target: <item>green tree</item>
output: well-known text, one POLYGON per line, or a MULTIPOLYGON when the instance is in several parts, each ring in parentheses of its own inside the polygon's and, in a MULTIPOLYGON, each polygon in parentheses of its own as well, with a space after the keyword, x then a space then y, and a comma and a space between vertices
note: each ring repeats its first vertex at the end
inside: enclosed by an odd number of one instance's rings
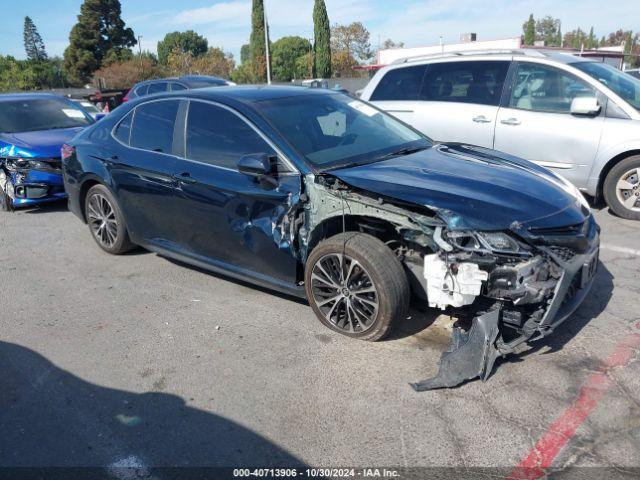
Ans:
POLYGON ((548 15, 543 18, 536 21, 535 34, 535 40, 544 41, 545 46, 561 46, 558 42, 558 33, 560 29, 560 20, 548 15))
POLYGON ((165 35, 164 39, 157 44, 158 59, 161 65, 167 65, 169 56, 173 52, 177 50, 181 53, 190 53, 195 57, 205 54, 208 50, 208 40, 191 29, 184 32, 175 31, 165 35))
POLYGON ((46 60, 48 58, 43 41, 34 23, 30 17, 26 16, 24 20, 24 28, 23 35, 25 51, 28 59, 34 61, 46 60))
POLYGON ((315 0, 313 11, 314 35, 314 44, 313 48, 314 54, 314 67, 313 75, 322 78, 330 78, 332 73, 331 29, 326 7, 324 0, 315 0))
POLYGON ((244 44, 241 46, 240 55, 240 60, 242 64, 250 62, 251 58, 250 44, 244 44))
POLYGON ((381 47, 382 49, 386 49, 403 48, 404 46, 404 42, 396 42, 391 39, 386 39, 383 43, 381 47))
POLYGON ((305 77, 309 71, 306 67, 306 56, 312 48, 309 41, 299 36, 290 36, 281 38, 273 43, 271 49, 271 56, 273 72, 273 76, 275 80, 287 82, 295 78, 305 77), (301 65, 298 61, 300 57, 305 57, 301 65))
POLYGON ((127 58, 131 58, 132 54, 130 48, 137 43, 132 28, 127 28, 121 17, 121 5, 119 0, 84 0, 76 23, 70 32, 70 43, 64 53, 64 68, 70 82, 77 85, 86 83, 90 80, 94 72, 103 65, 127 58))
POLYGON ((590 30, 589 34, 586 40, 585 47, 587 49, 592 49, 596 47, 597 47, 597 40, 594 34, 594 30, 593 25, 590 29, 590 30))
POLYGON ((524 36, 524 45, 533 45, 535 41, 536 31, 536 25, 535 20, 533 14, 530 14, 529 18, 523 26, 524 36))
POLYGON ((267 80, 266 69, 266 55, 265 32, 264 28, 265 24, 263 0, 253 0, 252 7, 252 27, 249 46, 250 45, 251 63, 252 81, 256 83, 264 82, 267 80))

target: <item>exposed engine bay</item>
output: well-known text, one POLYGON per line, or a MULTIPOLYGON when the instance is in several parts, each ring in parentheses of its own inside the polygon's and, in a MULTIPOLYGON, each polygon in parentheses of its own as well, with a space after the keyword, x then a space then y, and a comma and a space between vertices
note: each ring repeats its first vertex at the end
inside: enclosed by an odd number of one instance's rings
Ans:
POLYGON ((435 377, 411 385, 418 391, 455 386, 475 377, 485 380, 490 376, 495 360, 512 352, 519 344, 546 336, 575 310, 588 291, 597 265, 598 227, 590 218, 582 224, 548 231, 533 231, 515 222, 508 231, 479 231, 455 226, 455 213, 428 206, 422 208, 386 198, 374 198, 367 192, 360 191, 329 175, 315 177, 307 176, 306 189, 308 197, 302 217, 290 223, 299 225, 298 238, 302 257, 317 242, 317 238, 346 229, 368 233, 381 239, 394 251, 404 266, 410 281, 413 294, 429 305, 456 317, 449 349, 442 356, 438 373, 435 377))

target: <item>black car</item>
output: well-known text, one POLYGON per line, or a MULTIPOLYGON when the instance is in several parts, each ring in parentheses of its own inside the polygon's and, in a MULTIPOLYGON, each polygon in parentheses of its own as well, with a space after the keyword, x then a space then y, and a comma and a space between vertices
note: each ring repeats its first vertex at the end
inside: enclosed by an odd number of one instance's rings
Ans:
POLYGON ((448 352, 439 376, 415 388, 445 387, 479 375, 486 379, 497 356, 511 352, 519 343, 549 335, 582 301, 590 288, 598 258, 599 230, 583 197, 562 178, 532 163, 488 149, 457 144, 436 144, 420 133, 365 102, 329 90, 288 87, 235 87, 187 91, 133 101, 79 135, 64 149, 63 172, 71 210, 86 223, 100 248, 116 255, 138 245, 181 261, 307 299, 320 321, 333 330, 358 339, 379 340, 406 317, 411 295, 427 305, 468 316, 470 328, 454 331, 454 352, 448 352))
POLYGON ((145 81, 135 84, 123 98, 123 102, 127 102, 136 98, 153 94, 179 91, 209 87, 226 86, 234 86, 235 83, 218 77, 197 75, 189 75, 185 76, 159 79, 145 81))

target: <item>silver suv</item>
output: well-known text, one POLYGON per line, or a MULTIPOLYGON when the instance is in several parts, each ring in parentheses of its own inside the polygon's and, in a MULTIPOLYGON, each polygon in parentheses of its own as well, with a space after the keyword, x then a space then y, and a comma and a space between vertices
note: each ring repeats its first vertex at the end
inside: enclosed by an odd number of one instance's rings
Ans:
POLYGON ((621 217, 640 220, 640 81, 608 65, 572 55, 525 49, 499 52, 481 52, 405 59, 381 69, 363 91, 361 97, 439 141, 458 142, 491 148, 521 157, 553 170, 575 184, 580 190, 594 197, 603 195, 610 208, 621 217))

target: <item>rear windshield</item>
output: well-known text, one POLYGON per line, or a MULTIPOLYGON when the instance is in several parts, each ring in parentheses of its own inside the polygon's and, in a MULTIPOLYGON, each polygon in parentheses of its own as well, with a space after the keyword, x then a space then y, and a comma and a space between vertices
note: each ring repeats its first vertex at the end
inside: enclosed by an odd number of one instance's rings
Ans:
POLYGON ((28 99, 12 100, 0 102, 0 132, 7 133, 27 132, 34 131, 60 129, 85 126, 91 124, 92 120, 85 114, 81 108, 74 103, 61 98, 45 98, 41 99, 28 99))

